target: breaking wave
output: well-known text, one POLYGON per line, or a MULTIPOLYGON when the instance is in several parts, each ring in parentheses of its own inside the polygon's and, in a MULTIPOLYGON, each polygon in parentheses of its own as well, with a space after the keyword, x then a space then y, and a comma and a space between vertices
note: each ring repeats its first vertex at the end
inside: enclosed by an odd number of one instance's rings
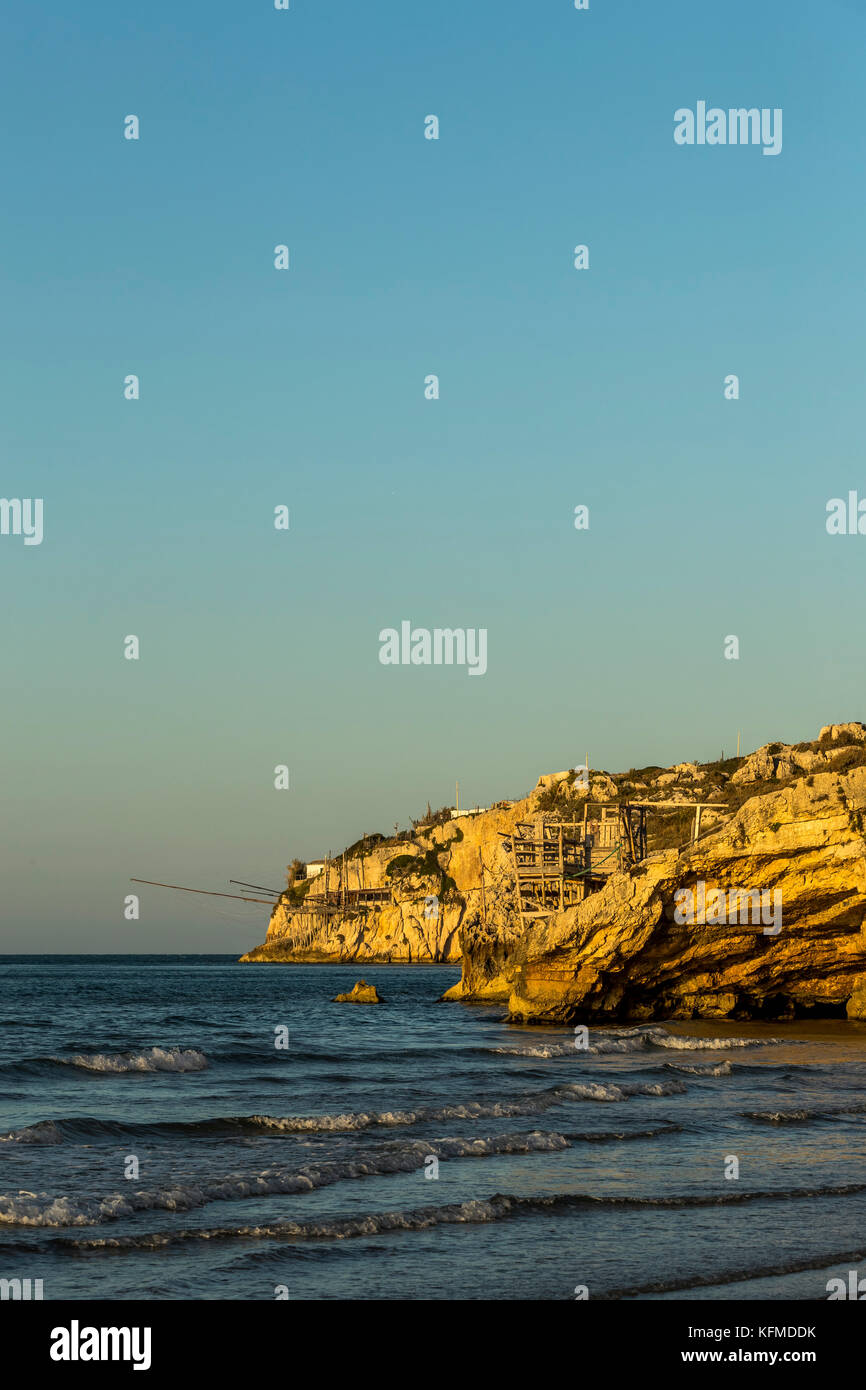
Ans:
POLYGON ((562 1134, 534 1131, 524 1134, 509 1134, 478 1138, 456 1138, 420 1140, 353 1159, 326 1160, 293 1170, 271 1168, 251 1175, 232 1174, 216 1179, 156 1190, 111 1194, 102 1198, 54 1197, 48 1194, 22 1193, 0 1196, 0 1224, 15 1226, 58 1227, 100 1224, 147 1210, 185 1211, 204 1206, 211 1202, 238 1200, 267 1195, 305 1193, 346 1180, 416 1171, 432 1157, 442 1160, 503 1155, 559 1152, 571 1146, 562 1134))
POLYGON ((66 1140, 84 1140, 100 1136, 115 1137, 145 1133, 212 1135, 250 1133, 275 1134, 346 1134, 380 1128, 396 1128, 458 1120, 504 1119, 543 1114, 552 1107, 577 1101, 620 1103, 636 1096, 662 1097, 687 1093, 687 1087, 682 1081, 671 1079, 663 1081, 600 1083, 562 1083, 546 1089, 496 1101, 469 1101, 439 1106, 302 1116, 273 1116, 265 1114, 210 1118, 194 1121, 168 1121, 139 1124, 100 1120, 94 1117, 69 1118, 45 1121, 0 1136, 0 1143, 60 1144, 66 1140))
POLYGON ((666 1034, 664 1036, 652 1039, 652 1045, 672 1050, 722 1050, 781 1045, 792 1045, 788 1040, 781 1038, 754 1038, 734 1037, 707 1038, 666 1034))
POLYGON ((861 1114, 866 1112, 866 1102, 849 1105, 822 1106, 810 1109, 801 1107, 787 1110, 741 1111, 742 1117, 762 1123, 780 1125, 786 1124, 805 1123, 825 1116, 851 1114, 861 1114))
POLYGON ((382 1126, 403 1126, 426 1122, 461 1119, 505 1118, 542 1113, 553 1106, 575 1100, 622 1102, 636 1095, 662 1096, 686 1093, 687 1088, 683 1082, 671 1081, 652 1083, 564 1083, 540 1092, 506 1100, 487 1102, 467 1102, 439 1107, 377 1112, 363 1112, 314 1116, 293 1116, 279 1117, 256 1115, 240 1122, 261 1129, 291 1133, 324 1132, 348 1132, 382 1126))
POLYGON ((706 1037, 675 1035, 660 1026, 644 1026, 608 1033, 590 1034, 589 1046, 577 1049, 573 1040, 504 1045, 489 1049, 495 1054, 544 1058, 573 1055, 603 1055, 636 1053, 651 1048, 688 1051, 737 1049, 782 1044, 785 1040, 780 1038, 706 1037))
POLYGON ((730 1076, 733 1072, 733 1065, 728 1059, 713 1065, 691 1065, 684 1063, 666 1063, 665 1068, 678 1073, 699 1077, 706 1076, 711 1077, 730 1076))
POLYGON ((205 1070, 209 1065, 204 1053, 197 1049, 190 1049, 153 1047, 139 1052, 80 1054, 67 1058, 50 1058, 55 1062, 91 1071, 115 1074, 138 1072, 189 1072, 205 1070))
POLYGON ((8 1072, 41 1073, 59 1068, 75 1068, 90 1072, 115 1075, 164 1072, 179 1073, 203 1071, 209 1067, 208 1059, 201 1049, 191 1048, 153 1046, 136 1051, 116 1052, 77 1053, 67 1056, 28 1057, 15 1062, 1 1064, 0 1071, 8 1072))
POLYGON ((41 1145, 49 1146, 64 1143, 64 1137, 59 1127, 52 1121, 43 1121, 19 1130, 14 1130, 4 1135, 0 1135, 0 1143, 15 1143, 41 1145))
POLYGON ((490 1198, 345 1218, 303 1221, 277 1222, 254 1226, 203 1228, 115 1237, 59 1240, 56 1244, 75 1250, 125 1250, 154 1249, 190 1241, 252 1239, 306 1240, 343 1239, 378 1235, 389 1232, 423 1230, 442 1225, 485 1224, 533 1213, 547 1213, 570 1209, 633 1208, 694 1209, 761 1202, 844 1196, 866 1191, 866 1183, 779 1191, 720 1193, 709 1196, 679 1196, 652 1198, 628 1197, 595 1197, 585 1193, 564 1193, 548 1196, 518 1196, 498 1194, 490 1198))

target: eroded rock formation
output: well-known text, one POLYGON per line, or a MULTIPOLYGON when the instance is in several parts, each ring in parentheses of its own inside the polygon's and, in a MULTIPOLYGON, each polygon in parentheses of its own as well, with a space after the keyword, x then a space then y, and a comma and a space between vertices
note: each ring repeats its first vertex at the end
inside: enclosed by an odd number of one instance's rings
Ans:
POLYGON ((375 985, 369 985, 363 980, 358 980, 351 991, 336 995, 333 1002, 360 1004, 377 1004, 382 1002, 375 985))
POLYGON ((566 1023, 592 1020, 683 1018, 782 1018, 811 1013, 866 1019, 866 725, 828 725, 812 744, 770 744, 745 759, 592 777, 591 797, 620 796, 688 805, 697 799, 723 803, 704 822, 710 831, 692 846, 683 830, 675 846, 656 848, 634 871, 613 873, 602 890, 567 911, 520 921, 512 871, 502 838, 519 821, 557 816, 558 794, 580 798, 569 773, 545 775, 531 795, 514 805, 441 825, 406 844, 382 847, 364 860, 365 883, 388 883, 391 901, 374 911, 336 922, 324 919, 311 933, 285 903, 274 912, 265 943, 244 960, 462 960, 462 979, 445 998, 503 1001, 512 1021, 566 1023), (748 893, 780 903, 780 921, 770 928, 748 893), (691 916, 681 910, 690 890, 702 895, 707 909, 691 916), (429 915, 430 897, 438 897, 438 916, 429 915))
POLYGON ((294 905, 286 895, 273 912, 265 942, 240 959, 253 962, 326 961, 415 962, 461 962, 463 952, 461 933, 465 927, 485 917, 492 931, 508 940, 518 922, 510 866, 502 847, 502 833, 510 830, 529 800, 512 807, 492 810, 481 815, 460 817, 405 841, 375 848, 362 857, 347 858, 342 872, 349 887, 388 888, 389 901, 371 910, 328 916, 313 911, 325 885, 316 879, 302 904, 294 905))

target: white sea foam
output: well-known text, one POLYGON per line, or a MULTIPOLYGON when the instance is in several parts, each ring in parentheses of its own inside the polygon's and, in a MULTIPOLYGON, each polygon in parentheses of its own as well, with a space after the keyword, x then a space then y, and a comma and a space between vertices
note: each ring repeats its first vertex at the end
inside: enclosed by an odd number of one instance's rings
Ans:
MULTIPOLYGON (((456 1120, 477 1120, 539 1115, 555 1106, 576 1101, 623 1102, 636 1095, 669 1095, 681 1093, 687 1089, 682 1083, 671 1080, 667 1082, 582 1082, 564 1083, 500 1100, 463 1102, 435 1107, 420 1107, 415 1110, 394 1110, 298 1116, 277 1116, 257 1114, 212 1122, 245 1129, 288 1134, 322 1133, 347 1134, 378 1128, 401 1128, 418 1124, 456 1120)), ((0 1136, 0 1143, 61 1144, 65 1135, 54 1122, 48 1121, 0 1136)), ((671 1063, 669 1069, 700 1074, 723 1074, 724 1062, 717 1068, 692 1068, 671 1063)), ((193 1129, 207 1126, 208 1121, 192 1122, 193 1129)))
POLYGON ((664 1065, 671 1070, 680 1073, 698 1077, 706 1076, 711 1077, 727 1076, 732 1074, 733 1068, 731 1061, 725 1060, 716 1064, 704 1065, 691 1065, 684 1063, 668 1063, 664 1065))
POLYGON ((267 1225, 187 1230, 173 1233, 151 1233, 133 1236, 107 1237, 73 1241, 77 1249, 155 1249, 190 1240, 216 1240, 278 1237, 284 1239, 344 1239, 374 1235, 395 1231, 417 1231, 448 1224, 480 1224, 498 1221, 520 1209, 523 1204, 520 1198, 499 1196, 488 1199, 469 1200, 461 1203, 403 1211, 385 1212, 340 1219, 299 1222, 280 1222, 267 1225))
POLYGON ((261 1238, 292 1239, 347 1239, 397 1231, 417 1231, 448 1224, 482 1224, 504 1220, 525 1210, 555 1210, 569 1207, 690 1209, 711 1208, 765 1201, 787 1202, 792 1200, 861 1193, 866 1187, 864 1183, 829 1186, 812 1185, 803 1189, 660 1197, 597 1197, 577 1192, 546 1195, 497 1195, 487 1199, 470 1200, 459 1203, 320 1220, 275 1222, 264 1225, 190 1229, 171 1232, 72 1240, 75 1249, 155 1249, 188 1241, 261 1238))
POLYGON ((558 1094, 565 1099, 587 1100, 605 1102, 620 1102, 627 1099, 625 1088, 615 1083, 575 1083, 564 1083, 557 1088, 558 1094))
POLYGON ((744 1112, 746 1117, 757 1121, 777 1124, 802 1122, 814 1118, 822 1113, 818 1110, 797 1109, 786 1111, 768 1111, 744 1112))
POLYGON ((683 1083, 671 1080, 667 1082, 622 1082, 618 1083, 584 1082, 562 1083, 541 1091, 499 1101, 459 1103, 440 1107, 402 1111, 364 1112, 307 1116, 283 1116, 254 1115, 242 1122, 267 1130, 290 1133, 341 1132, 360 1131, 375 1127, 406 1126, 418 1123, 458 1119, 505 1118, 542 1113, 555 1105, 574 1100, 621 1102, 635 1095, 670 1095, 683 1093, 687 1089, 683 1083))
POLYGON ((486 1199, 471 1199, 463 1202, 398 1211, 372 1213, 354 1217, 297 1222, 291 1221, 252 1226, 194 1229, 175 1232, 76 1240, 71 1243, 78 1249, 154 1249, 192 1240, 215 1240, 277 1237, 281 1239, 346 1239, 399 1231, 425 1230, 439 1225, 484 1224, 505 1219, 523 1208, 563 1205, 592 1200, 578 1195, 565 1194, 561 1197, 525 1198, 499 1195, 486 1199))
POLYGON ((433 1115, 428 1111, 396 1111, 327 1114, 316 1116, 286 1116, 282 1117, 259 1114, 251 1116, 243 1122, 263 1129, 286 1133, 325 1132, 341 1133, 365 1130, 369 1128, 412 1125, 433 1115))
POLYGON ((269 1169, 254 1174, 229 1174, 220 1178, 163 1189, 110 1194, 102 1198, 55 1197, 44 1193, 0 1196, 0 1224, 37 1227, 63 1227, 101 1224, 145 1210, 181 1211, 194 1209, 215 1201, 241 1200, 265 1195, 306 1193, 342 1181, 417 1170, 433 1155, 441 1160, 539 1152, 558 1152, 571 1146, 562 1134, 534 1131, 523 1134, 509 1134, 475 1138, 452 1138, 414 1141, 354 1159, 327 1160, 295 1170, 269 1169))
POLYGON ((139 1072, 191 1072, 202 1071, 208 1067, 208 1061, 204 1053, 197 1049, 190 1049, 153 1047, 140 1052, 80 1054, 67 1058, 51 1058, 57 1062, 96 1072, 117 1074, 139 1072))
POLYGON ((574 1042, 558 1044, 554 1043, 518 1046, 502 1046, 489 1049, 495 1054, 501 1055, 546 1058, 557 1056, 574 1055, 575 1051, 574 1042))
POLYGON ((377 1112, 362 1112, 308 1116, 283 1116, 253 1115, 245 1122, 270 1131, 291 1133, 320 1132, 353 1132, 379 1127, 393 1127, 408 1126, 420 1123, 459 1119, 506 1118, 540 1113, 556 1103, 556 1096, 552 1090, 502 1101, 458 1103, 439 1107, 421 1107, 416 1110, 400 1110, 377 1112))
POLYGON ((782 1045, 786 1040, 779 1038, 709 1037, 685 1036, 666 1034, 653 1040, 654 1045, 671 1050, 722 1050, 774 1045, 782 1045))
POLYGON ((672 1080, 667 1082, 567 1083, 557 1087, 557 1092, 568 1098, 614 1102, 624 1101, 634 1096, 667 1096, 686 1093, 688 1088, 683 1082, 672 1080))
POLYGON ((642 1052, 649 1044, 656 1042, 655 1038, 630 1036, 622 1038, 605 1036, 590 1042, 588 1046, 577 1048, 574 1041, 539 1043, 497 1047, 489 1050, 500 1055, 519 1056, 543 1058, 578 1055, 606 1055, 617 1054, 624 1055, 642 1052))
POLYGON ((660 1026, 642 1026, 634 1028, 591 1034, 587 1048, 576 1048, 573 1040, 537 1042, 500 1046, 490 1049, 494 1054, 546 1058, 574 1055, 599 1055, 636 1053, 654 1047, 672 1050, 720 1050, 781 1044, 784 1040, 779 1038, 705 1037, 675 1035, 660 1026))

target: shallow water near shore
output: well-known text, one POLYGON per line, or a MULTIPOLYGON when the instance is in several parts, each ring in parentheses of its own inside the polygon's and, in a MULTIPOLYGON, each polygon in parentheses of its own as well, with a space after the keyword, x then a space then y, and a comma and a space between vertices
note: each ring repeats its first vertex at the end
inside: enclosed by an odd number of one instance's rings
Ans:
POLYGON ((677 1023, 591 1028, 587 1051, 575 1050, 573 1030, 508 1027, 501 1007, 438 1003, 460 972, 455 967, 241 966, 231 957, 18 957, 0 958, 0 1277, 43 1279, 44 1298, 274 1299, 279 1289, 292 1298, 569 1299, 584 1285, 590 1298, 825 1299, 827 1280, 866 1263, 866 1026, 834 1020, 781 1024, 677 1023), (374 1007, 330 1002, 363 975, 384 1001, 374 1007))

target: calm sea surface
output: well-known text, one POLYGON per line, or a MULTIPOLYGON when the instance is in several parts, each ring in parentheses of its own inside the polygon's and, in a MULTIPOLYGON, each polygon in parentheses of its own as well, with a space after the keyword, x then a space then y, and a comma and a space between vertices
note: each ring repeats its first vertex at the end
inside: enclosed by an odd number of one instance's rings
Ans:
POLYGON ((42 1278, 45 1298, 273 1299, 284 1290, 291 1299, 570 1299, 584 1285, 591 1297, 825 1299, 827 1279, 866 1264, 866 1027, 839 1022, 782 1025, 679 1024, 591 1029, 588 1050, 576 1050, 571 1030, 509 1028, 499 1008, 437 1003, 460 972, 448 967, 241 966, 228 957, 17 957, 0 957, 0 1278, 42 1278), (362 975, 385 1000, 376 1008, 331 1003, 362 975))

